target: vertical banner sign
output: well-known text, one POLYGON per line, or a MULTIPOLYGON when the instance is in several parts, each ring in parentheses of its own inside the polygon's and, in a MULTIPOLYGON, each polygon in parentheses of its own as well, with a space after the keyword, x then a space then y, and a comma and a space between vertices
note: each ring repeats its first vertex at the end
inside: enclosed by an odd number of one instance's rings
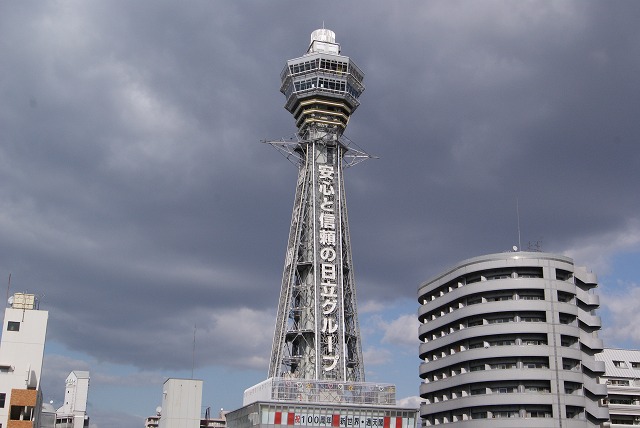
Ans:
POLYGON ((335 170, 333 165, 323 164, 318 166, 318 199, 320 208, 319 219, 319 232, 318 237, 320 261, 320 307, 322 315, 321 322, 321 331, 322 337, 321 344, 327 344, 322 348, 322 364, 324 372, 330 372, 335 370, 339 359, 337 334, 339 323, 337 318, 338 294, 338 270, 336 264, 336 211, 334 179, 335 170))

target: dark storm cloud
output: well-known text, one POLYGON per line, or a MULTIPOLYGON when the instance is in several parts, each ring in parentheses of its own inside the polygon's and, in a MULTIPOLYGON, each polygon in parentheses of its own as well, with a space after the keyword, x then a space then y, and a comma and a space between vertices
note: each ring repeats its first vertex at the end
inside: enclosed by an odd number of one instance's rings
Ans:
POLYGON ((369 265, 363 277, 391 296, 401 289, 413 294, 411 286, 459 259, 483 253, 507 250, 517 242, 516 200, 519 200, 524 244, 541 239, 545 250, 558 251, 572 247, 577 237, 597 236, 614 230, 623 231, 629 218, 633 218, 637 201, 630 197, 638 180, 638 154, 631 146, 637 139, 639 129, 633 118, 638 100, 637 81, 639 43, 631 23, 638 11, 628 3, 605 9, 602 2, 584 8, 581 4, 507 3, 510 8, 493 8, 467 2, 447 8, 441 3, 406 20, 424 20, 422 35, 403 39, 401 30, 391 34, 388 46, 399 47, 401 55, 377 55, 375 64, 368 67, 366 96, 374 99, 372 106, 363 101, 363 111, 375 109, 375 120, 365 121, 358 139, 383 159, 371 168, 377 172, 365 181, 379 185, 380 209, 358 206, 350 210, 350 216, 368 217, 366 226, 360 219, 353 227, 355 247, 373 229, 379 245, 364 244, 360 250, 379 262, 369 265))
POLYGON ((194 2, 187 6, 166 2, 43 3, 2 5, 0 16, 1 103, 0 108, 0 269, 13 274, 14 288, 44 294, 43 307, 51 311, 50 338, 102 360, 129 364, 148 369, 189 367, 190 358, 161 349, 189 347, 194 323, 202 330, 202 363, 266 367, 297 170, 260 139, 292 136, 295 127, 279 91, 279 74, 286 60, 304 54, 310 32, 324 23, 335 31, 344 52, 364 69, 367 89, 346 134, 378 159, 347 170, 347 187, 359 300, 363 301, 413 297, 417 283, 462 258, 507 249, 517 243, 516 198, 520 205, 523 241, 542 239, 545 250, 571 249, 582 239, 620 233, 637 217, 639 199, 631 197, 639 180, 638 80, 640 40, 636 30, 640 7, 630 2, 404 2, 400 3, 194 2), (215 352, 219 343, 225 343, 225 353, 215 352))

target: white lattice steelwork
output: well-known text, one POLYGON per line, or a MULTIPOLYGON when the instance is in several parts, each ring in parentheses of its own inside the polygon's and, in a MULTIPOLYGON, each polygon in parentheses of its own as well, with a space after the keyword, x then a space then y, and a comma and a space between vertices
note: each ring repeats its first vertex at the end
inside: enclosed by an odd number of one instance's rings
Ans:
POLYGON ((356 301, 343 174, 343 168, 368 157, 366 153, 353 149, 342 135, 351 114, 359 105, 358 98, 364 89, 361 82, 364 75, 349 58, 341 55, 333 31, 323 29, 312 32, 310 47, 304 56, 288 61, 281 75, 282 81, 281 91, 287 98, 285 108, 294 115, 298 131, 295 141, 270 142, 298 165, 299 171, 272 351, 268 377, 279 378, 363 382, 364 372, 356 306, 356 301))

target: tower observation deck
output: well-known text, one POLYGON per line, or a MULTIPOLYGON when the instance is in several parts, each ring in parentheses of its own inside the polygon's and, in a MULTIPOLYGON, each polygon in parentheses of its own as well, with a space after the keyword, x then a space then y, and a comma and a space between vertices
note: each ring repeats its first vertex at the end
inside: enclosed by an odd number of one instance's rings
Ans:
POLYGON ((285 107, 294 117, 298 131, 294 141, 269 142, 297 164, 299 170, 284 269, 268 377, 328 381, 364 382, 364 371, 356 305, 356 299, 343 173, 343 168, 370 156, 351 147, 348 140, 342 137, 350 116, 359 105, 358 98, 364 90, 362 83, 363 73, 349 57, 342 56, 333 31, 325 29, 313 31, 307 52, 301 57, 287 61, 281 75, 281 91, 286 97, 285 107))

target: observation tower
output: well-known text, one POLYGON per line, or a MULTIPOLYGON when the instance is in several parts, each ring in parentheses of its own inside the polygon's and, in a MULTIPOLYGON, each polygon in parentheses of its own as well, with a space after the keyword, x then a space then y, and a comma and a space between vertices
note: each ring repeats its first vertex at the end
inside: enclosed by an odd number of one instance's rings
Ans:
POLYGON ((333 32, 325 28, 312 32, 309 48, 304 56, 288 61, 281 75, 282 81, 281 91, 287 98, 285 108, 293 114, 298 130, 295 139, 269 142, 298 167, 298 177, 268 377, 265 381, 244 390, 243 407, 226 414, 227 428, 273 428, 278 426, 357 428, 417 428, 418 409, 401 407, 396 404, 396 387, 391 383, 365 382, 356 301, 343 174, 343 169, 371 156, 354 148, 352 143, 342 135, 351 114, 359 105, 358 98, 364 89, 362 85, 363 74, 349 58, 341 55, 333 32))
POLYGON ((359 105, 358 98, 364 90, 362 72, 350 58, 342 55, 333 30, 320 29, 313 32, 307 52, 301 57, 289 60, 281 73, 281 91, 286 97, 285 107, 294 117, 298 129, 295 140, 269 141, 298 167, 298 176, 270 363, 269 377, 314 380, 364 382, 364 371, 356 306, 356 299, 343 173, 343 169, 371 156, 354 148, 349 140, 342 136, 351 115, 359 105))

